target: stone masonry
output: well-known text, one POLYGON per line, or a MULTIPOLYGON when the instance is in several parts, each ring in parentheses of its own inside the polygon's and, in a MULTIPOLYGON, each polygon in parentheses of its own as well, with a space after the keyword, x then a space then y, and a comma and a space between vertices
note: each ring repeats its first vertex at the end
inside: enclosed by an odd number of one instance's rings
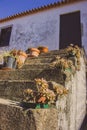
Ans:
POLYGON ((34 58, 28 58, 25 63, 23 67, 17 70, 9 70, 11 71, 0 70, 0 121, 0 130, 79 130, 82 124, 84 118, 86 114, 86 70, 84 58, 83 52, 80 59, 81 63, 81 69, 74 74, 74 76, 72 76, 70 81, 66 82, 59 71, 50 70, 49 65, 55 57, 56 56, 60 56, 64 57, 67 53, 63 50, 58 51, 54 50, 56 51, 51 51, 46 54, 42 54, 38 57, 34 58), (67 88, 69 89, 69 94, 66 96, 61 97, 63 98, 59 98, 56 104, 57 108, 41 109, 25 109, 21 106, 20 101, 22 100, 23 94, 23 90, 26 88, 31 88, 35 89, 34 79, 37 78, 41 78, 41 77, 45 78, 47 81, 52 82, 52 81, 63 85, 67 88))

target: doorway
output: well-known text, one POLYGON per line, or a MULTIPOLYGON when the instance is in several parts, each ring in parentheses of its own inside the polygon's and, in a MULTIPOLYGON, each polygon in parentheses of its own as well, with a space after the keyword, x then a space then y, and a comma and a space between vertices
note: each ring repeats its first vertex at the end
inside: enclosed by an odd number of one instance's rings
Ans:
POLYGON ((66 14, 60 15, 60 34, 59 39, 60 37, 59 42, 59 49, 61 49, 66 48, 69 44, 73 43, 71 44, 75 44, 79 46, 80 47, 82 47, 81 36, 81 30, 80 15, 80 11, 78 11, 70 13, 66 14))

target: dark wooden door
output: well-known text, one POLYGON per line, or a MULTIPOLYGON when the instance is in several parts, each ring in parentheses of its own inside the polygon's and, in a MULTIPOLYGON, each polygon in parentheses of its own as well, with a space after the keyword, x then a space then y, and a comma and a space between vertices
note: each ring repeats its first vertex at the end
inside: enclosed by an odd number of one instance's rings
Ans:
POLYGON ((81 39, 81 30, 80 15, 80 11, 76 11, 78 12, 67 13, 69 14, 60 15, 60 34, 59 47, 60 49, 65 48, 70 44, 73 43, 71 44, 75 44, 79 46, 80 48, 82 46, 81 39))

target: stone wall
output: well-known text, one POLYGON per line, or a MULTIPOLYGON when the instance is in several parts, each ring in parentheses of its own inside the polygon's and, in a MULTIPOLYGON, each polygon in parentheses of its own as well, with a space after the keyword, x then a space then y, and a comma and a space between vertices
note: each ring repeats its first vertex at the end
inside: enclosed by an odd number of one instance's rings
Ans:
MULTIPOLYGON (((78 71, 73 75, 72 76, 70 81, 66 82, 65 83, 65 87, 69 89, 69 93, 61 98, 59 96, 59 98, 56 104, 57 108, 58 109, 39 109, 29 110, 25 110, 21 107, 20 107, 18 103, 14 104, 16 102, 11 101, 3 100, 0 101, 0 130, 23 130, 79 130, 80 128, 86 113, 86 68, 85 64, 84 55, 85 54, 81 53, 81 59, 80 57, 81 67, 79 71, 78 71), (39 116, 39 120, 38 118, 39 116)), ((8 81, 9 79, 8 77, 12 75, 10 74, 9 76, 5 75, 5 70, 4 73, 5 78, 3 79, 2 70, 0 73, 2 77, 3 81, 4 80, 3 82, 1 80, 1 86, 0 88, 3 94, 0 96, 6 96, 6 98, 11 98, 13 95, 15 98, 15 95, 20 97, 23 89, 29 86, 33 87, 34 85, 34 83, 30 82, 30 85, 27 82, 25 85, 21 82, 19 85, 17 82, 15 83, 14 84, 15 80, 11 77, 14 82, 13 83, 5 81, 5 80, 7 76, 8 81), (6 83, 6 85, 2 83, 6 83), (19 86, 18 88, 17 83, 19 86), (23 88, 22 86, 23 84, 23 88)), ((48 74, 50 75, 48 76, 50 81, 50 76, 51 76, 55 77, 53 79, 57 84, 58 79, 57 76, 61 77, 60 74, 58 75, 57 71, 52 75, 48 74), (56 74, 56 78, 55 76, 56 74)), ((48 55, 51 56, 51 53, 48 55)), ((35 62, 33 58, 32 60, 35 62)), ((6 74, 8 73, 6 70, 6 74)), ((15 76, 17 74, 16 72, 15 76)), ((45 73, 44 77, 46 75, 45 73)), ((45 56, 47 55, 46 53, 45 56)))
POLYGON ((20 106, 18 103, 19 102, 13 102, 9 100, 0 99, 0 130, 58 130, 58 124, 57 122, 58 116, 57 112, 58 113, 57 109, 51 108, 53 109, 25 109, 25 110, 21 107, 20 106))
POLYGON ((79 130, 86 114, 86 70, 85 63, 83 57, 81 57, 81 70, 76 72, 77 73, 73 76, 72 77, 71 81, 65 83, 65 85, 68 89, 69 87, 69 94, 65 97, 64 97, 59 100, 58 99, 57 105, 58 109, 60 112, 58 114, 58 123, 59 129, 57 130, 79 130))

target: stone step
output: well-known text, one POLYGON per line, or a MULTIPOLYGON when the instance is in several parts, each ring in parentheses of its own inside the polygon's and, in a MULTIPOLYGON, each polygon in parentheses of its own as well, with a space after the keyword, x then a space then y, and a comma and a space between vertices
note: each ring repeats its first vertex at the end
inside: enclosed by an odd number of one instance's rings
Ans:
POLYGON ((31 57, 33 58, 29 57, 27 58, 25 63, 31 63, 35 64, 40 63, 49 63, 56 57, 54 56, 45 56, 41 57, 31 57))
POLYGON ((23 99, 23 93, 24 89, 29 88, 34 89, 35 91, 36 88, 34 80, 30 81, 32 80, 8 80, 6 81, 0 81, 0 97, 13 100, 20 101, 23 99))
POLYGON ((43 78, 50 82, 51 81, 56 81, 54 82, 59 83, 63 85, 64 85, 65 81, 64 83, 64 80, 61 79, 63 78, 61 74, 61 76, 59 75, 58 77, 58 73, 54 74, 56 73, 52 74, 50 73, 51 71, 50 71, 47 76, 47 72, 45 73, 46 72, 41 73, 41 75, 39 74, 38 76, 31 80, 29 79, 24 80, 22 79, 17 79, 13 80, 15 79, 0 80, 0 97, 6 98, 18 101, 22 100, 23 96, 23 93, 24 89, 29 88, 34 89, 35 91, 36 87, 34 80, 36 78, 43 78))
POLYGON ((50 50, 46 53, 42 53, 38 56, 44 56, 51 55, 55 55, 59 54, 57 55, 65 54, 66 56, 67 51, 65 49, 62 49, 58 50, 50 50))
POLYGON ((63 57, 67 55, 63 54, 60 54, 62 55, 56 54, 42 54, 37 57, 29 57, 26 59, 26 63, 27 62, 31 63, 30 62, 36 63, 34 62, 38 63, 36 62, 41 63, 50 63, 56 56, 60 56, 63 57))
POLYGON ((26 63, 19 69, 32 69, 30 68, 35 69, 37 70, 38 69, 44 69, 49 68, 50 64, 51 63, 34 63, 36 64, 30 63, 26 63))
POLYGON ((39 70, 33 69, 25 69, 27 70, 23 69, 16 69, 14 70, 0 70, 0 80, 24 80, 24 79, 28 80, 33 79, 42 72, 42 69, 37 69, 39 70))
POLYGON ((56 108, 46 109, 25 109, 21 106, 19 102, 12 101, 7 99, 8 100, 4 99, 1 99, 0 97, 0 113, 1 111, 0 116, 0 130, 45 130, 43 129, 48 130, 57 130, 58 128, 58 110, 56 108), (45 113, 45 117, 44 115, 45 113))
POLYGON ((49 51, 46 53, 42 53, 38 56, 42 56, 53 55, 66 55, 67 53, 68 52, 64 49, 59 49, 61 50, 53 50, 49 51))
POLYGON ((64 75, 62 74, 60 70, 56 69, 52 69, 48 68, 49 69, 45 69, 35 77, 38 78, 43 78, 47 80, 48 81, 55 81, 56 82, 64 85, 65 83, 64 75))
POLYGON ((46 69, 42 70, 44 69, 25 69, 27 70, 23 69, 9 70, 0 70, 0 79, 3 80, 32 80, 36 78, 45 78, 46 80, 50 80, 62 83, 64 83, 64 78, 60 71, 60 70, 53 69, 47 68, 46 69))

